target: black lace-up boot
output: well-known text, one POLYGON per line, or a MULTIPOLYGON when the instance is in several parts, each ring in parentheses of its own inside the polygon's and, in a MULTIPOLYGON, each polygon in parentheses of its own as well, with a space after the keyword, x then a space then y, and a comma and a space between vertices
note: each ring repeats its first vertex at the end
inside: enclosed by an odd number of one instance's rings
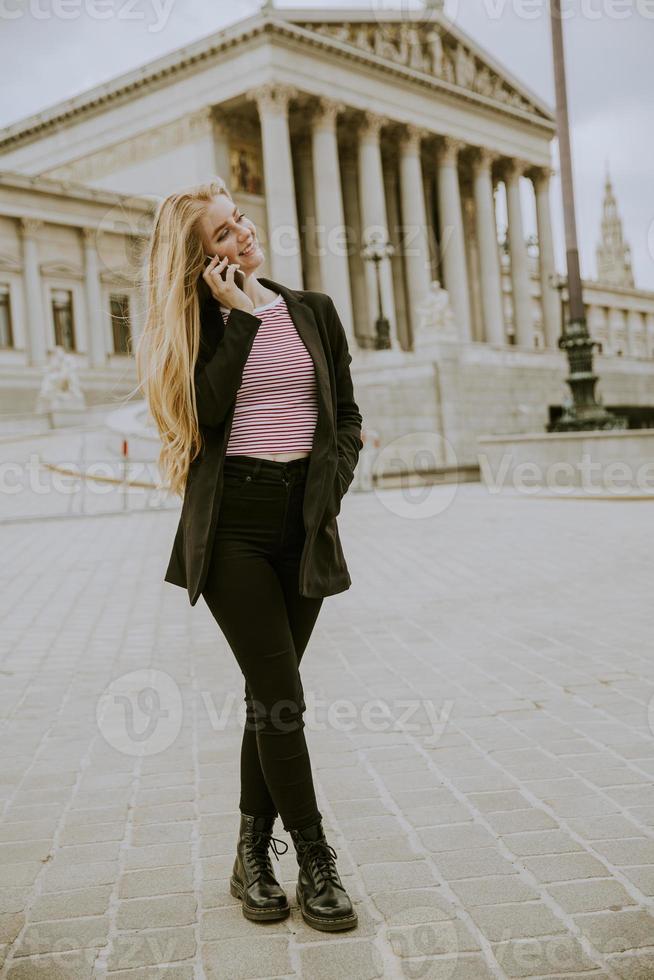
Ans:
POLYGON ((268 850, 271 846, 277 860, 280 854, 288 850, 288 845, 282 840, 272 837, 272 833, 275 817, 255 816, 241 813, 237 853, 230 882, 230 891, 233 896, 241 899, 243 915, 252 921, 268 921, 286 918, 290 912, 287 896, 275 877, 268 850), (279 853, 275 844, 282 844, 284 849, 279 853))
POLYGON ((342 883, 335 865, 336 852, 326 840, 321 820, 314 824, 300 830, 290 829, 300 870, 296 890, 296 897, 305 921, 317 930, 332 931, 349 929, 357 925, 358 917, 342 883))

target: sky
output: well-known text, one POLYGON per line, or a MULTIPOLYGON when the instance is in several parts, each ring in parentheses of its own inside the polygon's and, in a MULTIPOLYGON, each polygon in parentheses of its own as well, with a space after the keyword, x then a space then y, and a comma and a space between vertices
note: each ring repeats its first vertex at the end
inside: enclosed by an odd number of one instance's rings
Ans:
MULTIPOLYGON (((582 275, 588 279, 596 276, 595 249, 599 235, 605 175, 608 163, 627 242, 631 245, 636 286, 654 291, 654 109, 651 104, 654 87, 654 0, 562 0, 577 224, 582 275)), ((0 92, 0 128, 172 51, 256 12, 261 0, 219 0, 213 4, 203 0, 0 0, 0 62, 2 69, 0 92)), ((548 4, 546 0, 445 0, 445 15, 552 108, 555 104, 548 4)), ((385 9, 418 9, 421 0, 357 0, 351 3, 275 0, 276 7, 369 8, 380 17, 385 9)), ((566 269, 560 182, 557 176, 552 181, 552 206, 558 271, 566 269)), ((535 213, 528 183, 522 182, 526 235, 535 232, 535 213)), ((552 142, 552 163, 558 171, 557 141, 552 142)))

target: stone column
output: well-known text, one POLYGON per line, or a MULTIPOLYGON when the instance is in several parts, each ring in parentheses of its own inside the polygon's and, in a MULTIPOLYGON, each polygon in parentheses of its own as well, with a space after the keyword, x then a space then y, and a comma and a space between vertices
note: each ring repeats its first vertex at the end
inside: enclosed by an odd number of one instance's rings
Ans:
POLYGON ((44 226, 43 220, 28 218, 20 218, 20 225, 22 236, 23 252, 26 323, 26 336, 28 351, 28 362, 30 366, 41 367, 47 363, 46 330, 45 313, 43 306, 42 285, 39 267, 37 236, 44 226))
POLYGON ((358 142, 350 129, 350 139, 341 147, 341 182, 343 193, 343 203, 348 249, 347 259, 351 289, 355 336, 361 339, 358 345, 368 347, 374 334, 374 319, 375 315, 369 307, 370 301, 366 277, 365 262, 361 255, 361 233, 362 225, 360 201, 358 191, 358 142))
POLYGON ((348 345, 352 350, 356 347, 348 255, 348 245, 346 233, 337 132, 337 117, 345 108, 345 104, 321 97, 312 121, 313 159, 313 180, 315 193, 316 234, 321 276, 321 290, 326 292, 332 297, 348 339, 348 345))
POLYGON ((430 282, 436 278, 436 257, 437 251, 435 227, 434 226, 434 193, 433 188, 434 182, 433 161, 431 157, 423 158, 422 162, 423 180, 423 193, 427 217, 427 234, 429 262, 428 275, 430 282))
MULTIPOLYGON (((381 127, 389 120, 372 112, 364 112, 364 119, 358 130, 359 142, 359 195, 361 211, 362 245, 367 244, 369 234, 379 235, 385 243, 390 241, 386 208, 383 171, 380 142, 381 127)), ((390 324, 390 342, 392 348, 398 349, 395 303, 391 262, 385 258, 379 266, 383 312, 390 324)), ((369 306, 372 315, 371 332, 374 333, 374 322, 378 315, 377 283, 374 265, 371 261, 365 261, 369 306)))
POLYGON ((82 231, 84 258, 85 289, 87 338, 87 355, 89 367, 94 368, 104 368, 106 364, 106 347, 104 333, 104 320, 97 248, 96 243, 96 229, 91 227, 84 227, 82 231))
POLYGON ((395 251, 390 261, 395 302, 396 333, 400 350, 408 350, 412 349, 412 336, 409 321, 407 289, 402 251, 402 240, 400 194, 399 159, 395 151, 391 149, 385 154, 382 149, 382 158, 389 237, 395 251))
POLYGON ((419 317, 416 310, 428 295, 431 281, 431 266, 428 233, 428 224, 421 159, 421 139, 428 135, 427 131, 409 123, 399 145, 399 166, 403 240, 411 332, 411 336, 415 335, 419 322, 419 317))
POLYGON ((301 254, 304 277, 304 289, 322 291, 322 276, 317 242, 316 193, 320 190, 314 185, 311 138, 303 132, 294 142, 295 177, 301 245, 301 254))
POLYGON ((271 278, 295 289, 303 288, 300 244, 288 118, 288 103, 297 93, 293 86, 267 84, 247 92, 247 98, 256 102, 260 118, 267 218, 269 231, 269 247, 271 278))
POLYGON ((496 155, 486 148, 481 148, 472 160, 477 237, 479 246, 480 280, 484 326, 484 338, 488 343, 505 344, 506 340, 496 222, 491 168, 492 162, 496 155))
POLYGON ((631 356, 643 356, 645 332, 645 326, 643 314, 639 310, 629 309, 626 314, 627 323, 628 345, 628 351, 631 356))
POLYGON ((507 197, 508 227, 514 319, 514 332, 517 346, 533 349, 533 318, 527 249, 525 240, 520 193, 520 178, 526 166, 522 161, 512 159, 505 162, 504 175, 507 197))
POLYGON ((481 296, 479 254, 476 227, 476 211, 473 186, 472 180, 465 178, 460 183, 463 220, 464 224, 464 239, 466 252, 471 316, 471 333, 473 341, 482 342, 484 337, 483 314, 483 306, 481 296))
POLYGON ((445 282, 441 283, 448 292, 457 327, 460 341, 470 341, 472 337, 470 298, 468 284, 462 208, 458 169, 458 153, 465 145, 463 141, 445 137, 439 150, 437 164, 440 225, 440 246, 445 282))
POLYGON ((646 352, 649 357, 654 358, 654 313, 646 313, 646 344, 647 350, 646 352))
POLYGON ((536 168, 529 173, 534 186, 539 247, 539 260, 543 324, 546 347, 558 349, 558 341, 561 331, 560 302, 558 291, 551 285, 550 278, 556 271, 555 265, 550 203, 550 179, 554 172, 548 168, 536 168))

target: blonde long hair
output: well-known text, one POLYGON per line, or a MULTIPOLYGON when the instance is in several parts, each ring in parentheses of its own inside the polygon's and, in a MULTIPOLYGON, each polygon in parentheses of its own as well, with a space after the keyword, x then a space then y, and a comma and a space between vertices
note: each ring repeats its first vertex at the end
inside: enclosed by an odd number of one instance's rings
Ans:
POLYGON ((162 447, 157 461, 163 484, 176 495, 183 496, 190 464, 201 448, 201 441, 193 380, 194 369, 200 346, 200 295, 197 282, 208 291, 201 274, 205 264, 205 254, 197 223, 214 197, 222 193, 232 199, 224 181, 218 176, 207 182, 192 186, 168 196, 158 205, 144 261, 146 309, 144 327, 135 347, 137 378, 162 441, 162 447))

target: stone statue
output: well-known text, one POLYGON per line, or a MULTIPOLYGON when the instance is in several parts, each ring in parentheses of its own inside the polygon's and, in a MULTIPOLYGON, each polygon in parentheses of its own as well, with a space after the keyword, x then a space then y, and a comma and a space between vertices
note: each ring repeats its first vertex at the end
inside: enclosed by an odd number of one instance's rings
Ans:
POLYGON ((430 70, 430 63, 428 58, 424 55, 421 36, 417 28, 406 23, 402 23, 400 27, 399 38, 399 58, 401 62, 413 69, 426 72, 430 70))
POLYGON ((456 49, 455 62, 455 75, 457 85, 466 88, 474 88, 476 69, 474 57, 466 50, 462 44, 458 44, 456 49))
POLYGON ((448 292, 441 288, 439 280, 433 280, 430 285, 429 292, 423 301, 417 308, 419 320, 414 336, 414 350, 437 341, 458 341, 458 332, 450 304, 448 292))
POLYGON ((37 401, 36 412, 43 412, 76 409, 85 409, 85 399, 80 387, 75 360, 64 349, 61 345, 56 345, 51 359, 45 369, 42 382, 37 401))
POLYGON ((382 24, 374 31, 374 50, 377 55, 386 59, 396 61, 400 60, 397 44, 395 43, 397 34, 395 25, 386 25, 382 24))
POLYGON ((442 77, 444 73, 443 46, 440 33, 436 30, 433 30, 428 33, 427 38, 429 45, 431 54, 432 70, 433 74, 438 77, 442 77))

